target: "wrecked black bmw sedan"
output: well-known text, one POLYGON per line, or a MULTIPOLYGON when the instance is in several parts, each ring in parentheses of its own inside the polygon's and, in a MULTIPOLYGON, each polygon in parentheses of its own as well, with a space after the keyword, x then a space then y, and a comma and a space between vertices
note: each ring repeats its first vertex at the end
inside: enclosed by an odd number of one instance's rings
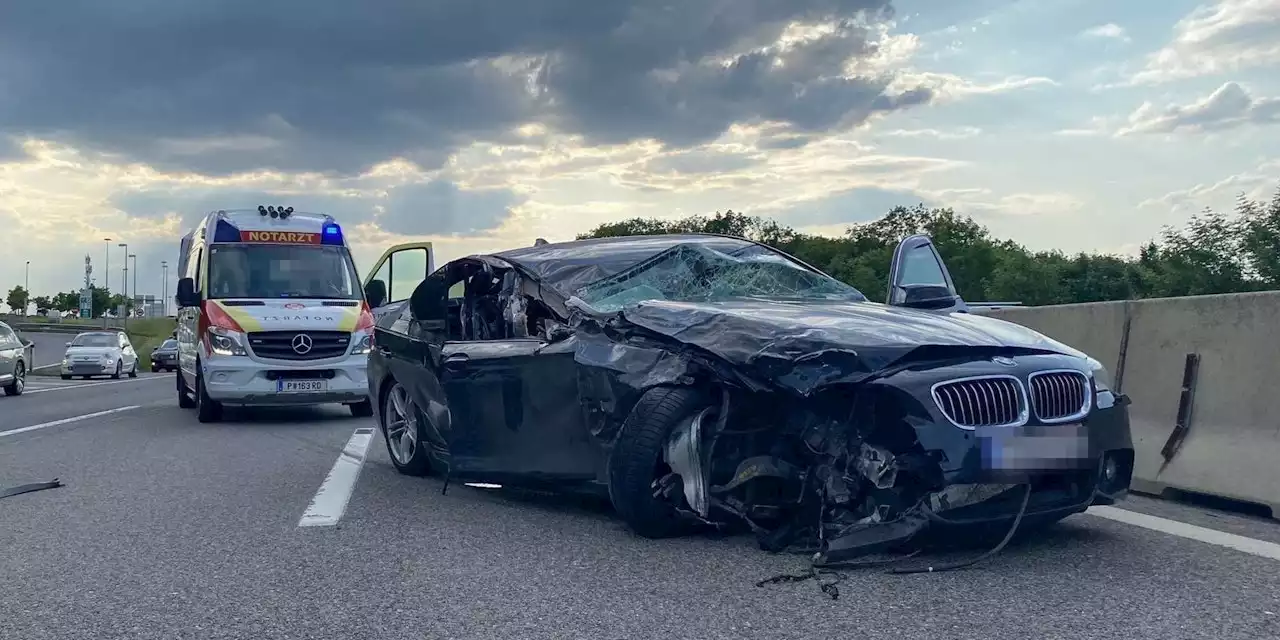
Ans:
MULTIPOLYGON (((970 312, 928 236, 905 238, 894 253, 887 303, 870 302, 860 291, 777 249, 736 237, 697 234, 609 238, 547 244, 458 259, 439 268, 379 319, 369 363, 370 393, 392 462, 401 473, 547 490, 595 492, 608 497, 627 526, 644 537, 665 537, 707 526, 751 528, 766 550, 806 548, 828 563, 899 546, 938 525, 1037 526, 1120 499, 1128 492, 1134 458, 1125 397, 1112 391, 1104 366, 1087 355, 1027 328, 970 312)), ((366 291, 373 306, 385 304, 385 284, 373 279, 366 291)))

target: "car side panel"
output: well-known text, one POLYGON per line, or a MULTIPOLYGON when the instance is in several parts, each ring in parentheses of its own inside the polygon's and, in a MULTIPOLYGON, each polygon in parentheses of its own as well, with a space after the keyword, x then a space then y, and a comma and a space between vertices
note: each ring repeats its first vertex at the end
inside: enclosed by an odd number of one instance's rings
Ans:
POLYGON ((449 442, 454 461, 453 472, 461 477, 489 480, 506 485, 540 486, 549 484, 586 483, 597 479, 602 459, 601 450, 587 430, 577 392, 577 380, 572 341, 550 344, 534 339, 447 344, 444 355, 446 363, 464 353, 467 361, 461 369, 444 368, 442 378, 454 426, 449 442))

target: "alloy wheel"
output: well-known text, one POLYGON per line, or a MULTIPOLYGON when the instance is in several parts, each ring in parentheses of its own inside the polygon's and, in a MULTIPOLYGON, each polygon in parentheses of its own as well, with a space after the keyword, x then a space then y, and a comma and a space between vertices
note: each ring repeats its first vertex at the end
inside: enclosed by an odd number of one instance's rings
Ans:
POLYGON ((391 455, 399 465, 409 465, 417 451, 419 433, 418 428, 416 407, 405 388, 399 384, 395 384, 388 396, 384 413, 385 419, 385 431, 391 455))

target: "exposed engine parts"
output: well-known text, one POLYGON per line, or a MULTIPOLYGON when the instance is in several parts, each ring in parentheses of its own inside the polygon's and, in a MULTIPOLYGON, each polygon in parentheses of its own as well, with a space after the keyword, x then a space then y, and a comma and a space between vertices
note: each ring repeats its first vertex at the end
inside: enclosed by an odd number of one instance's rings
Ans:
MULTIPOLYGON (((940 466, 921 447, 903 414, 894 422, 895 409, 883 405, 890 397, 851 403, 857 409, 842 417, 794 407, 797 403, 746 392, 734 394, 722 389, 718 394, 720 406, 708 406, 674 426, 664 450, 664 461, 671 471, 654 481, 654 495, 670 501, 687 517, 718 528, 731 528, 742 522, 755 533, 761 548, 774 552, 789 551, 812 554, 810 572, 796 576, 780 576, 760 584, 818 578, 843 568, 892 565, 915 554, 888 561, 854 562, 872 554, 905 551, 930 524, 949 522, 942 514, 1006 495, 1018 484, 943 484, 940 466)), ((966 563, 924 567, 923 571, 939 571, 966 566, 998 552, 1011 536, 1030 495, 1030 484, 1026 488, 1018 514, 999 548, 966 563)), ((838 598, 835 582, 821 580, 824 592, 838 598)))

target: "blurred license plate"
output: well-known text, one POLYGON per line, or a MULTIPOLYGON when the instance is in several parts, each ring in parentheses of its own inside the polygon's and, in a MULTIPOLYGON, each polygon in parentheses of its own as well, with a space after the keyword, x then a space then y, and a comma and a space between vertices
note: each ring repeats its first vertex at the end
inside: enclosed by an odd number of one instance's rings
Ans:
POLYGON ((1037 426, 985 430, 978 433, 982 449, 983 468, 991 470, 1008 471, 1048 471, 1078 469, 1086 467, 1090 458, 1087 431, 1080 423, 1067 425, 1037 426))
POLYGON ((277 391, 283 393, 315 392, 327 390, 327 381, 322 379, 305 379, 301 380, 277 380, 277 391))

